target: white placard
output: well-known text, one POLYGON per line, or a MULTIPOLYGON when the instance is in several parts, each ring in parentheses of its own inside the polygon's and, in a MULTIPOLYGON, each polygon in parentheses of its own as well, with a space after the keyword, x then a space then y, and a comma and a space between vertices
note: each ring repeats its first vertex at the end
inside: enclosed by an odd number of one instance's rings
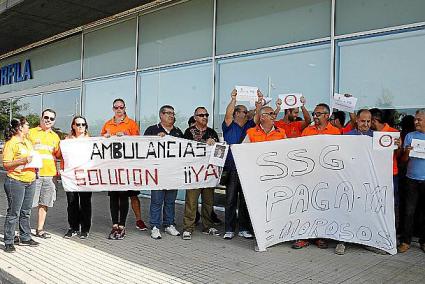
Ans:
POLYGON ((228 153, 229 145, 225 143, 215 143, 212 148, 210 157, 209 162, 209 164, 215 165, 220 167, 224 167, 224 166, 226 159, 228 153))
POLYGON ((346 111, 352 113, 354 112, 357 101, 357 98, 352 96, 351 97, 347 97, 341 94, 335 93, 333 98, 332 101, 332 108, 335 108, 342 111, 346 111))
POLYGON ((235 88, 237 92, 236 100, 239 102, 254 102, 254 106, 255 105, 255 101, 257 101, 258 97, 257 95, 258 87, 244 86, 235 86, 235 88))
POLYGON ((299 239, 322 238, 362 244, 375 247, 393 254, 397 253, 396 242, 392 169, 392 151, 377 151, 372 148, 372 138, 367 136, 318 135, 260 143, 235 144, 231 147, 258 245, 260 252, 277 243, 299 239))
POLYGON ((84 139, 70 139, 61 141, 60 145, 65 167, 61 172, 62 183, 66 191, 114 191, 137 190, 186 189, 214 187, 218 185, 221 174, 221 168, 208 163, 213 146, 200 142, 167 136, 163 137, 155 136, 127 136, 106 138, 100 137, 95 137, 84 139))
POLYGON ((43 161, 41 156, 38 152, 34 151, 33 150, 30 154, 30 155, 32 158, 31 162, 25 165, 24 168, 42 168, 43 164, 43 161))
POLYGON ((418 158, 425 159, 425 140, 416 139, 412 139, 411 146, 413 149, 409 152, 409 156, 412 157, 418 158))
POLYGON ((374 131, 373 134, 373 148, 376 150, 394 150, 398 148, 398 147, 395 143, 395 139, 399 139, 400 137, 400 132, 388 132, 374 131))
POLYGON ((281 94, 277 96, 282 100, 281 109, 286 110, 284 109, 296 108, 302 106, 302 104, 301 100, 302 94, 300 93, 295 93, 291 94, 281 94))

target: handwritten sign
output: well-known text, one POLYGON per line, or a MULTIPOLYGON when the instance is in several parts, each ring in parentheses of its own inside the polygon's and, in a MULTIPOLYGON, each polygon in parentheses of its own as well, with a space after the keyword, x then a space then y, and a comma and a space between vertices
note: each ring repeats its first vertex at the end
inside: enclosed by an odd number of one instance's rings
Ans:
POLYGON ((302 94, 298 93, 294 93, 292 94, 282 94, 278 95, 282 102, 281 109, 287 109, 294 108, 302 106, 301 100, 302 94))
POLYGON ((257 87, 245 86, 235 86, 235 88, 237 92, 236 100, 239 102, 254 102, 254 105, 258 97, 257 94, 258 89, 257 87))
POLYGON ((64 168, 61 172, 62 183, 66 191, 114 191, 137 190, 180 189, 204 188, 217 186, 221 175, 221 168, 208 163, 213 147, 204 143, 167 136, 163 137, 155 136, 125 136, 111 138, 95 137, 84 139, 71 139, 61 141, 60 145, 64 161, 64 168))
POLYGON ((332 108, 335 108, 342 111, 346 111, 352 113, 354 112, 357 101, 357 98, 350 96, 352 97, 347 97, 341 94, 335 93, 332 102, 332 108))
POLYGON ((399 139, 400 137, 400 132, 388 132, 374 131, 373 134, 373 148, 376 150, 394 150, 398 148, 398 147, 395 143, 395 139, 399 139))
POLYGON ((396 241, 392 173, 392 151, 373 151, 371 137, 359 136, 338 136, 322 135, 274 141, 265 143, 250 143, 231 146, 256 238, 259 250, 263 251, 275 244, 297 239, 324 238, 362 244, 379 248, 392 254, 396 254, 396 241))
POLYGON ((414 149, 409 152, 409 156, 412 157, 418 158, 425 159, 425 140, 416 139, 412 139, 412 141, 411 145, 413 148, 414 149))

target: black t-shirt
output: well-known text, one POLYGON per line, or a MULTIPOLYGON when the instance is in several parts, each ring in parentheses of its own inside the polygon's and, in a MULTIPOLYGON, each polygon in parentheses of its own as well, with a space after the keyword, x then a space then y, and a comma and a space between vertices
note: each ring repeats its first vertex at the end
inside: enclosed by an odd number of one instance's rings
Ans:
POLYGON ((173 127, 169 133, 166 131, 160 123, 158 123, 158 124, 150 126, 145 130, 144 135, 150 135, 155 136, 162 132, 166 133, 168 135, 181 138, 184 138, 183 132, 177 127, 173 127))
POLYGON ((206 141, 210 138, 214 139, 217 143, 219 140, 218 135, 214 129, 207 127, 205 131, 203 131, 199 130, 196 126, 192 126, 192 127, 187 128, 184 134, 184 138, 188 139, 189 140, 193 140, 206 143, 206 141))

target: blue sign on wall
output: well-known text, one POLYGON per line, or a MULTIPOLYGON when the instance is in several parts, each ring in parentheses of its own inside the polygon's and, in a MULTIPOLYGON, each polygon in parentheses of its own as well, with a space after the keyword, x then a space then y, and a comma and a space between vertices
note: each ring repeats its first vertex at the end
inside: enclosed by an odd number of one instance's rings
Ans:
POLYGON ((23 70, 22 67, 21 62, 19 62, 0 67, 0 86, 7 85, 24 81, 28 80, 33 78, 32 77, 31 64, 29 59, 28 58, 25 62, 23 70))

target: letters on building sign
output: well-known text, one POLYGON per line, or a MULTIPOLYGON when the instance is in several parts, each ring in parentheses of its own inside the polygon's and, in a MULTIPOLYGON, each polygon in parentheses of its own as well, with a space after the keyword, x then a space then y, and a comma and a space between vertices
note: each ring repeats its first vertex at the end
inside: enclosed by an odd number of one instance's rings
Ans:
POLYGON ((0 86, 7 85, 24 81, 31 79, 32 79, 31 63, 29 59, 27 59, 24 64, 24 65, 23 69, 21 62, 18 62, 4 66, 0 66, 0 86))

